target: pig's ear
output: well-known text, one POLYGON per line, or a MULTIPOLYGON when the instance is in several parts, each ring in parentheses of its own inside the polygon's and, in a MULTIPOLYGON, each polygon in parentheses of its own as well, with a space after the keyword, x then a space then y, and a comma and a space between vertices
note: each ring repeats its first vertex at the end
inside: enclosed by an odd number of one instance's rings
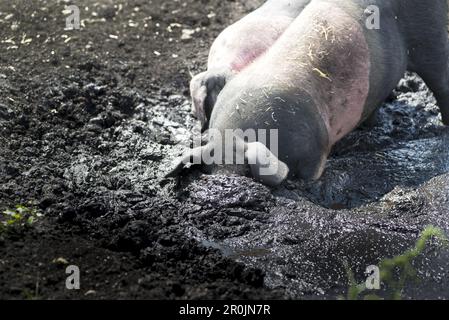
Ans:
POLYGON ((204 151, 205 146, 194 148, 188 151, 183 155, 175 160, 174 164, 167 174, 163 178, 169 178, 178 176, 182 171, 189 168, 194 165, 200 165, 202 160, 202 155, 204 151))
POLYGON ((207 120, 205 106, 208 93, 208 89, 205 80, 204 82, 207 72, 203 72, 193 77, 190 83, 190 90, 192 101, 192 112, 198 120, 200 120, 203 125, 205 124, 207 120))
POLYGON ((253 177, 263 183, 270 186, 278 186, 287 178, 289 171, 288 166, 277 158, 265 145, 259 142, 254 142, 252 143, 247 143, 245 155, 247 161, 250 166, 253 177))
POLYGON ((193 77, 190 83, 190 89, 192 100, 192 111, 201 122, 204 129, 207 125, 210 117, 218 97, 218 96, 226 84, 227 78, 231 76, 230 72, 225 69, 214 69, 199 74, 193 77))

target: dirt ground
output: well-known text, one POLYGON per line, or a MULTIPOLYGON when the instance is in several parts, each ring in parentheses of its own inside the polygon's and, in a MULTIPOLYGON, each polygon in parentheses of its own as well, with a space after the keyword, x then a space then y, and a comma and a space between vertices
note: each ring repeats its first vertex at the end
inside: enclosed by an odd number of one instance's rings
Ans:
POLYGON ((125 1, 73 1, 81 8, 82 30, 66 31, 63 11, 67 1, 19 1, 0 2, 0 206, 2 210, 21 204, 36 208, 44 215, 30 228, 0 235, 0 298, 37 298, 48 299, 71 298, 233 298, 274 297, 278 295, 263 288, 262 271, 245 268, 240 264, 224 258, 215 251, 199 246, 197 242, 187 237, 172 214, 178 207, 171 200, 158 197, 155 190, 157 186, 154 166, 164 155, 164 145, 169 142, 162 123, 153 118, 151 109, 157 108, 159 114, 172 115, 179 105, 187 102, 189 77, 204 66, 208 48, 221 29, 248 8, 234 1, 163 1, 159 0, 125 1), (81 272, 81 290, 65 290, 65 265, 51 262, 62 257, 70 264, 79 265, 81 272), (191 40, 181 40, 183 29, 196 30, 191 40))
MULTIPOLYGON (((380 124, 372 130, 360 129, 342 141, 335 149, 322 179, 313 185, 292 181, 274 191, 245 177, 205 175, 197 170, 180 180, 162 181, 161 177, 182 149, 175 141, 184 139, 195 123, 190 111, 188 85, 192 74, 204 70, 209 46, 222 29, 262 1, 219 0, 82 0, 76 1, 16 0, 0 2, 0 212, 21 204, 33 213, 34 223, 14 223, 0 234, 0 299, 130 298, 135 299, 221 299, 334 298, 347 291, 347 266, 363 277, 366 266, 400 253, 412 246, 425 226, 431 224, 449 231, 448 130, 442 126, 433 97, 418 77, 408 74, 380 112, 380 124), (81 8, 81 30, 65 30, 64 7, 74 3, 81 8), (79 266, 81 274, 81 290, 66 290, 67 265, 79 266)), ((421 285, 411 285, 405 297, 448 298, 449 253, 433 244, 415 264, 421 285)))

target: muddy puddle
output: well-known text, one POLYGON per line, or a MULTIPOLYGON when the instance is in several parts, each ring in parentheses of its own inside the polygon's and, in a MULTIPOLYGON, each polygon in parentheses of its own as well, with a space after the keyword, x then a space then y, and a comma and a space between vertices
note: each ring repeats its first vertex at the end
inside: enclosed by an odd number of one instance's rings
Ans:
MULTIPOLYGON (((262 0, 232 1, 207 1, 185 0, 181 9, 178 1, 79 0, 85 25, 82 30, 64 31, 64 1, 0 1, 1 38, 9 44, 1 46, 0 93, 0 211, 22 204, 34 206, 44 214, 32 229, 0 239, 0 255, 6 262, 0 265, 0 297, 5 299, 30 298, 55 299, 80 298, 215 299, 336 298, 348 290, 348 270, 352 271, 357 281, 364 281, 366 266, 379 264, 382 259, 398 255, 414 245, 421 231, 429 224, 439 227, 449 234, 449 216, 448 130, 441 125, 433 97, 418 78, 408 75, 381 110, 377 127, 356 130, 336 146, 322 178, 312 185, 290 180, 278 189, 270 189, 246 177, 204 174, 195 169, 178 180, 161 181, 194 126, 188 99, 190 76, 205 70, 208 49, 222 29, 254 9, 262 0), (70 293, 65 289, 66 273, 52 262, 59 257, 80 266, 83 274, 82 290, 70 293), (36 275, 40 275, 38 297, 27 294, 36 290, 36 275), (192 34, 190 39, 182 40, 185 29, 192 34)), ((414 279, 407 281, 403 298, 449 298, 449 252, 433 241, 413 263, 414 279)))
MULTIPOLYGON (((265 283, 269 288, 283 288, 291 298, 335 298, 348 292, 348 270, 352 271, 359 282, 366 278, 364 272, 368 266, 378 264, 382 259, 396 256, 413 246, 421 231, 428 225, 434 225, 449 233, 449 130, 441 125, 438 109, 431 94, 419 78, 412 74, 408 74, 379 112, 378 123, 374 128, 361 128, 349 135, 335 147, 322 178, 318 182, 308 184, 291 180, 278 189, 271 190, 245 177, 214 175, 205 175, 196 171, 182 178, 176 189, 176 195, 183 207, 180 213, 185 219, 186 232, 205 246, 221 251, 225 256, 263 270, 266 274, 265 283)), ((412 263, 417 275, 406 283, 402 296, 406 298, 449 298, 449 252, 434 242, 412 263)), ((379 296, 387 294, 381 290, 379 296)))

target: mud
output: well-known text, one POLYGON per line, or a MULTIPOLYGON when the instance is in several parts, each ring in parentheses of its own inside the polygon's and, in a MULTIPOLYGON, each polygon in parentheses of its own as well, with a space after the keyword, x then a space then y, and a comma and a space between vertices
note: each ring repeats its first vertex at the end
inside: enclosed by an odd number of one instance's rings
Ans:
MULTIPOLYGON (((315 183, 306 184, 292 181, 272 192, 249 180, 237 177, 207 176, 192 179, 186 190, 185 201, 196 205, 190 215, 194 234, 210 247, 219 248, 224 254, 250 266, 260 268, 266 272, 265 284, 272 288, 284 288, 289 295, 296 298, 337 298, 348 290, 348 266, 363 282, 365 267, 378 264, 383 258, 397 256, 413 246, 420 232, 428 225, 438 226, 447 232, 448 196, 449 130, 441 125, 439 113, 432 96, 420 79, 415 75, 407 74, 389 100, 380 110, 377 125, 373 128, 362 128, 354 132, 339 143, 329 161, 323 178, 315 183), (197 215, 198 206, 209 208, 208 213, 197 215)), ((447 298, 448 270, 447 250, 441 250, 434 244, 414 265, 418 274, 417 280, 407 284, 403 298, 447 298)))
MULTIPOLYGON (((323 178, 311 185, 291 180, 278 189, 270 189, 246 177, 204 174, 195 169, 179 179, 161 180, 173 159, 183 151, 180 142, 186 141, 195 123, 189 112, 188 84, 191 74, 204 70, 208 47, 223 27, 254 7, 257 1, 106 1, 78 1, 85 21, 82 30, 64 31, 63 1, 0 3, 0 210, 10 208, 19 203, 36 208, 44 215, 29 228, 19 228, 0 235, 0 298, 319 298, 334 299, 348 289, 345 262, 359 280, 363 280, 365 268, 410 248, 426 225, 432 224, 448 232, 449 178, 449 130, 443 126, 432 95, 419 78, 408 74, 381 109, 376 127, 358 129, 338 144, 329 160, 323 178), (81 268, 82 290, 66 291, 64 267, 53 261, 61 257, 81 268), (196 30, 190 39, 182 40, 182 29, 196 30)), ((407 283, 404 298, 448 298, 449 251, 433 243, 415 263, 419 281, 407 283)))

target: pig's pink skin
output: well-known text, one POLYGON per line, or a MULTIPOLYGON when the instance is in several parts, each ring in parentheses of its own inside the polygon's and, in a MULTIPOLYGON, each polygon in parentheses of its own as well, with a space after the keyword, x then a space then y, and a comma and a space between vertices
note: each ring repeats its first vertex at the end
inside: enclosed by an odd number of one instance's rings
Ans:
POLYGON ((210 51, 208 65, 208 70, 221 69, 227 69, 236 74, 253 62, 270 48, 283 33, 294 19, 286 16, 272 16, 250 15, 245 18, 232 25, 223 31, 213 44, 210 51))
MULTIPOLYGON (((272 46, 288 27, 296 16, 290 12, 291 16, 287 15, 284 10, 277 13, 265 9, 261 11, 257 10, 225 29, 217 38, 214 42, 209 53, 208 64, 208 71, 195 76, 192 80, 190 86, 192 101, 192 111, 204 126, 207 121, 207 115, 210 115, 214 104, 218 95, 226 83, 237 74, 250 65, 261 56, 272 46)), ((302 6, 297 6, 291 10, 298 11, 302 10, 302 6)), ((299 3, 305 3, 308 1, 296 1, 299 3)))
POLYGON ((283 140, 280 144, 280 159, 287 164, 292 171, 298 172, 298 176, 313 180, 321 176, 330 150, 334 143, 357 127, 363 119, 363 115, 370 87, 370 52, 363 28, 356 20, 342 9, 326 1, 317 1, 307 6, 269 50, 230 81, 220 94, 211 116, 210 127, 221 130, 239 128, 247 129, 272 128, 279 129, 279 133, 283 140), (305 168, 305 162, 310 165, 305 168))
POLYGON ((308 6, 280 37, 274 46, 249 67, 239 76, 248 84, 258 87, 264 95, 278 94, 282 100, 282 93, 303 90, 311 96, 328 130, 329 138, 329 148, 337 141, 350 132, 360 123, 369 91, 370 69, 370 54, 367 42, 361 25, 343 10, 327 2, 318 1, 312 6, 308 6))
MULTIPOLYGON (((313 76, 314 86, 306 89, 312 97, 322 116, 329 133, 329 149, 338 141, 353 130, 360 124, 369 92, 371 66, 369 48, 362 28, 358 22, 341 9, 326 2, 321 2, 305 10, 304 20, 298 19, 298 28, 304 32, 303 40, 309 35, 316 38, 312 41, 304 41, 304 45, 309 45, 308 68, 313 76), (323 12, 331 12, 332 18, 328 17, 323 18, 323 12), (322 30, 317 32, 309 27, 308 31, 307 24, 322 30)), ((285 34, 285 39, 291 38, 289 34, 285 34)), ((307 88, 307 84, 301 86, 307 88)))
POLYGON ((216 98, 223 87, 231 78, 253 62, 260 56, 270 48, 273 44, 281 35, 292 21, 292 18, 281 16, 267 17, 257 14, 251 14, 223 31, 215 41, 210 50, 208 66, 209 70, 196 76, 191 80, 190 88, 192 99, 192 111, 201 123, 205 124, 207 120, 205 115, 210 114, 211 110, 206 110, 206 100, 208 97, 212 100, 208 104, 214 104, 216 98))

